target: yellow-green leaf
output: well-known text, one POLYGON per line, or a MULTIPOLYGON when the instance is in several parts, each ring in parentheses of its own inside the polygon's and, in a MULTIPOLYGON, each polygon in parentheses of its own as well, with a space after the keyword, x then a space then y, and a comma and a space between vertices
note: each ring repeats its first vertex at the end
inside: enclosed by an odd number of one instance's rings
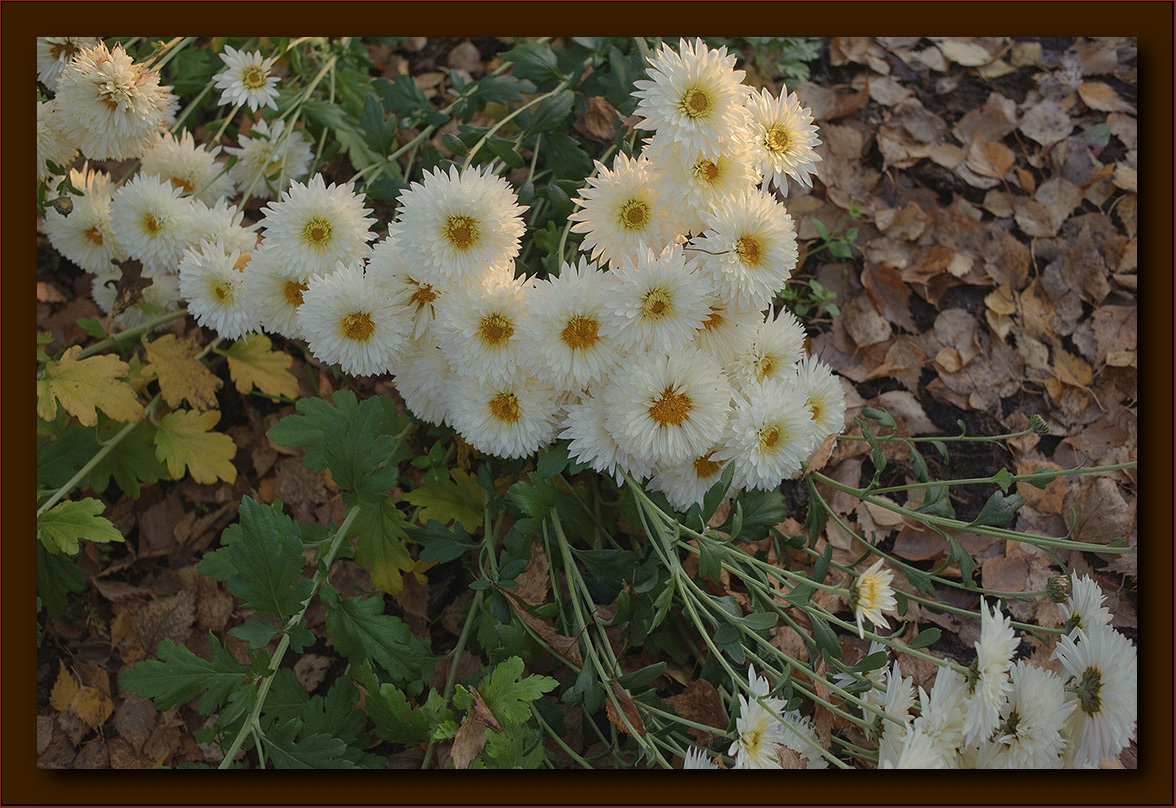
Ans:
POLYGON ((144 370, 157 376, 164 401, 171 407, 177 407, 186 399, 193 408, 204 410, 216 405, 216 391, 223 383, 195 357, 195 345, 187 339, 179 340, 172 333, 146 344, 147 365, 144 370))
POLYGON ((447 525, 456 520, 460 522, 466 530, 471 532, 481 526, 483 521, 483 500, 484 492, 477 480, 467 472, 453 468, 450 472, 453 484, 427 484, 406 494, 404 499, 421 508, 418 518, 421 524, 427 524, 430 518, 447 525))
POLYGON ((408 523, 403 514, 386 496, 376 506, 362 506, 352 526, 353 533, 357 538, 355 561, 369 570, 373 584, 388 594, 397 595, 403 588, 403 573, 414 569, 415 563, 405 544, 407 537, 405 529, 408 523))
POLYGON ((231 461, 237 448, 232 438, 225 434, 211 431, 220 418, 220 411, 212 410, 201 413, 184 410, 178 410, 163 417, 159 423, 159 430, 156 437, 156 456, 167 464, 169 472, 178 481, 183 475, 186 467, 196 483, 211 483, 219 479, 232 483, 236 480, 236 470, 231 461))
POLYGON ((271 351, 271 340, 263 334, 249 334, 239 340, 226 351, 230 374, 239 392, 247 393, 254 387, 267 395, 284 396, 292 399, 298 397, 298 380, 288 369, 294 360, 290 355, 279 351, 271 351))
POLYGON ((58 402, 84 426, 96 426, 99 408, 115 421, 137 421, 142 418, 143 408, 130 385, 120 379, 128 374, 128 365, 113 355, 98 355, 78 361, 76 357, 82 350, 80 346, 71 346, 58 361, 49 363, 45 370, 45 379, 38 381, 38 416, 45 421, 52 421, 56 416, 58 402))
POLYGON ((63 551, 70 555, 74 555, 80 550, 79 539, 104 543, 124 541, 124 538, 109 520, 99 515, 106 508, 102 502, 92 497, 75 501, 64 501, 37 517, 37 538, 50 553, 56 554, 63 551))

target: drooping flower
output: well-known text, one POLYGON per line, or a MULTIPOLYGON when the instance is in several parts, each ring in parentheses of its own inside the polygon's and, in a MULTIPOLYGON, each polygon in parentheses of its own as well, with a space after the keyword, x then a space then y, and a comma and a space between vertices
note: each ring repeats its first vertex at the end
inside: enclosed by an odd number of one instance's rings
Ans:
POLYGON ((679 217, 678 230, 683 233, 701 233, 705 226, 705 214, 725 196, 754 188, 759 178, 745 143, 734 141, 720 154, 712 158, 705 157, 699 152, 688 152, 667 136, 659 134, 649 140, 643 154, 650 158, 654 187, 660 198, 673 200, 673 212, 679 217))
POLYGON ((801 386, 796 374, 796 366, 804 356, 805 330, 797 318, 787 309, 782 309, 776 316, 758 317, 755 329, 744 329, 740 334, 741 341, 725 368, 735 388, 742 388, 770 381, 781 381, 797 387, 807 395, 807 389, 801 386))
POLYGON ((1013 655, 1020 641, 1014 634, 1009 618, 1000 614, 995 604, 990 609, 981 598, 981 637, 975 644, 977 655, 968 678, 968 694, 965 699, 966 718, 964 727, 965 739, 968 744, 975 745, 987 740, 999 722, 1000 709, 1012 687, 1008 674, 1013 655))
POLYGON ((682 769, 718 769, 719 767, 709 755, 706 751, 698 747, 691 746, 684 759, 683 765, 682 769))
POLYGON ((228 44, 219 56, 226 67, 214 76, 214 84, 222 93, 218 105, 245 105, 253 112, 262 107, 278 108, 276 104, 278 77, 272 73, 275 57, 263 58, 258 51, 241 51, 228 44))
POLYGON ((366 275, 387 293, 395 304, 404 308, 411 318, 413 326, 412 339, 423 339, 430 334, 436 314, 436 303, 445 292, 422 280, 423 274, 410 268, 395 225, 392 224, 388 237, 376 245, 367 266, 366 275))
POLYGON ((784 725, 772 714, 785 712, 785 702, 781 699, 769 696, 770 689, 766 678, 756 675, 753 667, 749 667, 748 675, 750 695, 738 695, 740 710, 736 723, 737 738, 731 745, 728 754, 735 757, 735 769, 780 769, 782 765, 778 750, 783 741, 784 725))
POLYGON ((1010 675, 1013 687, 1008 699, 1001 707, 999 725, 992 740, 997 747, 992 766, 1002 768, 1057 768, 1061 766, 1061 753, 1065 742, 1061 733, 1068 716, 1075 706, 1074 702, 1067 702, 1062 681, 1052 672, 1033 666, 1023 660, 1011 666, 1010 675))
POLYGON ((806 406, 815 425, 814 448, 831 435, 839 434, 845 429, 845 415, 846 407, 844 391, 840 382, 829 366, 810 356, 800 361, 796 366, 797 380, 805 394, 806 406))
POLYGON ((714 356, 724 367, 737 361, 739 351, 754 343, 754 334, 764 322, 763 312, 728 306, 713 292, 707 296, 708 311, 700 329, 695 333, 694 344, 714 356))
POLYGON ((967 714, 966 698, 968 687, 967 682, 963 675, 948 667, 941 667, 937 672, 935 682, 929 694, 919 687, 920 713, 913 725, 930 739, 934 748, 943 760, 945 768, 956 768, 960 748, 964 742, 964 725, 967 714))
POLYGON ((563 418, 559 437, 570 440, 568 451, 570 457, 600 473, 612 476, 619 486, 623 480, 622 470, 639 481, 648 477, 653 473, 651 464, 634 458, 619 444, 606 426, 607 409, 603 395, 584 395, 580 400, 569 405, 563 418))
MULTIPOLYGON (((670 505, 685 513, 693 504, 702 504, 705 495, 720 479, 727 462, 714 459, 720 447, 716 446, 710 450, 682 463, 660 466, 648 485, 650 489, 664 493, 670 505)), ((728 491, 728 497, 734 492, 728 491)))
POLYGON ((896 608, 897 604, 892 586, 893 575, 891 571, 882 569, 883 559, 879 558, 876 562, 858 576, 851 589, 851 601, 859 631, 859 637, 864 638, 864 620, 868 621, 871 625, 889 629, 888 623, 882 613, 896 608))
POLYGON ((444 352, 429 339, 412 340, 406 351, 394 365, 393 369, 397 390, 412 413, 422 420, 438 426, 447 421, 450 403, 450 389, 452 385, 452 372, 444 352))
POLYGON ((878 716, 875 721, 874 730, 879 746, 879 759, 898 760, 913 720, 910 711, 914 703, 915 696, 912 677, 902 677, 898 660, 894 660, 887 676, 887 688, 881 709, 897 722, 878 716))
POLYGON ((1111 615, 1105 604, 1105 598, 1097 582, 1085 575, 1075 575, 1073 579, 1070 597, 1058 607, 1062 617, 1066 619, 1066 627, 1069 632, 1078 627, 1089 632, 1098 627, 1106 627, 1110 625, 1111 615))
POLYGON ((302 339, 303 335, 299 328, 297 315, 308 287, 307 283, 283 275, 280 271, 271 247, 265 242, 253 250, 245 280, 245 296, 258 311, 261 326, 266 332, 280 334, 289 338, 302 339))
POLYGON ((892 757, 896 749, 889 745, 879 753, 878 769, 941 769, 947 767, 931 739, 917 726, 908 730, 896 758, 892 757))
POLYGON ((1137 651, 1132 643, 1112 628, 1095 623, 1087 629, 1075 629, 1072 633, 1061 636, 1053 655, 1062 665, 1066 673, 1067 700, 1074 707, 1063 733, 1068 738, 1064 756, 1072 766, 1094 766, 1120 753, 1135 735, 1138 712, 1138 686, 1137 651))

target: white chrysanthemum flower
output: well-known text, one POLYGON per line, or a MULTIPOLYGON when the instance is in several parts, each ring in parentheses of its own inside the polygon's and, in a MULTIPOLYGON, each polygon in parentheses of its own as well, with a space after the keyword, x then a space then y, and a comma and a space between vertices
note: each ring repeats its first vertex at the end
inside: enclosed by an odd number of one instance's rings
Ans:
POLYGON ((1105 598, 1097 582, 1085 575, 1075 575, 1072 580, 1072 588, 1070 597, 1058 607, 1062 617, 1066 619, 1066 627, 1069 632, 1078 627, 1089 632, 1098 627, 1110 627, 1111 615, 1105 604, 1105 598))
POLYGON ((776 315, 766 319, 760 318, 755 329, 742 331, 741 336, 744 341, 737 349, 725 368, 734 386, 740 388, 770 381, 786 382, 794 386, 798 385, 795 368, 804 356, 805 330, 797 318, 785 308, 776 315))
MULTIPOLYGON (((707 491, 718 482, 727 463, 713 459, 719 447, 714 448, 688 461, 659 467, 649 484, 650 489, 662 492, 673 507, 685 513, 695 504, 701 505, 707 491)), ((732 496, 732 491, 728 490, 727 497, 732 496)))
POLYGON ((394 365, 395 385, 406 405, 415 416, 424 421, 439 426, 449 420, 449 407, 452 372, 443 350, 429 339, 412 340, 406 352, 394 365))
POLYGON ((251 112, 266 106, 277 110, 276 104, 278 77, 271 73, 275 57, 263 58, 259 52, 238 50, 226 44, 220 57, 225 65, 224 69, 214 76, 214 84, 222 93, 217 105, 248 106, 251 112))
POLYGON ((981 637, 975 644, 977 655, 970 674, 968 695, 965 700, 966 718, 964 728, 966 744, 975 745, 987 740, 999 722, 1000 709, 1012 687, 1008 674, 1012 659, 1020 640, 1015 635, 1009 619, 1001 614, 994 603, 990 610, 981 597, 981 637))
POLYGON ((449 419, 453 427, 472 446, 479 451, 504 458, 520 458, 529 456, 553 440, 557 427, 558 393, 529 375, 519 373, 509 380, 492 383, 478 375, 454 373, 449 399, 449 419))
POLYGON ((736 361, 739 351, 753 342, 755 332, 763 324, 764 318, 763 312, 730 307, 713 292, 706 297, 709 309, 700 329, 695 333, 694 344, 712 355, 724 366, 736 361))
POLYGON ((188 247, 198 246, 201 241, 222 241, 228 250, 239 250, 242 254, 252 252, 257 245, 258 237, 256 231, 257 225, 243 226, 244 211, 240 210, 224 199, 217 199, 213 205, 207 205, 197 199, 192 199, 191 220, 186 241, 188 247))
POLYGON ((752 190, 725 197, 705 215, 706 228, 702 236, 693 239, 690 244, 696 249, 700 272, 712 280, 719 296, 735 307, 765 309, 790 278, 798 259, 797 241, 792 220, 782 204, 764 191, 752 190))
POLYGON ((817 446, 830 435, 839 434, 844 430, 846 406, 844 391, 840 381, 829 366, 810 356, 798 363, 796 367, 798 383, 805 395, 807 408, 815 425, 814 441, 817 446))
POLYGON ((286 190, 292 181, 302 178, 309 169, 312 157, 312 151, 300 128, 286 134, 284 121, 278 120, 271 123, 260 119, 247 134, 239 137, 239 147, 226 147, 224 152, 237 158, 229 170, 229 177, 246 197, 270 199, 286 190))
POLYGON ((870 625, 888 629, 889 626, 882 612, 895 609, 897 604, 892 586, 893 575, 891 571, 882 569, 883 559, 879 558, 876 562, 858 576, 851 589, 850 598, 859 630, 859 637, 864 639, 864 629, 863 620, 869 621, 870 625))
POLYGON ((794 769, 822 769, 829 767, 828 761, 817 750, 821 748, 812 719, 803 716, 796 710, 781 712, 783 729, 777 754, 781 756, 785 768, 794 769))
POLYGON ((490 173, 488 167, 459 169, 454 165, 447 173, 440 168, 425 173, 422 182, 414 183, 399 195, 400 210, 397 225, 400 242, 406 252, 406 261, 429 283, 444 290, 476 284, 493 268, 512 267, 525 227, 521 217, 526 209, 518 204, 517 196, 507 181, 490 173))
POLYGON ((611 170, 596 162, 597 176, 588 178, 588 187, 580 189, 576 203, 581 207, 567 218, 575 223, 571 231, 586 234, 580 248, 592 257, 615 268, 622 259, 638 255, 647 248, 659 252, 675 240, 678 222, 669 201, 662 198, 653 187, 653 176, 648 158, 644 156, 633 158, 618 154, 611 170))
POLYGON ((409 322, 397 308, 364 277, 362 264, 355 263, 345 266, 339 264, 330 275, 315 275, 308 279, 302 305, 298 308, 296 325, 307 341, 311 353, 323 362, 338 363, 345 373, 360 376, 388 373, 408 345, 409 322))
POLYGON ((63 116, 56 100, 45 101, 37 104, 37 176, 39 180, 48 179, 53 172, 47 165, 50 161, 64 168, 70 167, 74 161, 77 150, 74 144, 62 134, 63 116))
POLYGON ((745 143, 734 141, 718 156, 710 159, 697 152, 688 152, 666 135, 658 134, 648 141, 643 154, 649 157, 653 174, 653 187, 662 199, 673 200, 673 211, 679 218, 677 230, 684 233, 701 233, 705 226, 705 214, 725 196, 753 189, 760 179, 745 143))
POLYGON ((634 97, 639 100, 634 114, 642 118, 637 125, 644 129, 652 129, 671 138, 691 153, 699 152, 710 159, 719 156, 731 141, 745 138, 748 125, 748 114, 744 104, 752 89, 741 83, 746 72, 734 69, 736 55, 728 54, 725 46, 714 51, 697 38, 691 42, 681 39, 677 53, 664 43, 648 67, 649 80, 634 81, 634 97))
POLYGON ((716 362, 698 349, 685 344, 669 355, 653 352, 633 356, 621 365, 603 392, 607 427, 615 441, 639 461, 657 466, 684 462, 708 451, 716 435, 722 434, 730 412, 731 389, 716 362))
POLYGON ((894 751, 893 747, 887 745, 885 753, 880 752, 878 769, 941 769, 947 768, 933 741, 920 728, 914 727, 907 732, 897 759, 891 757, 894 751))
POLYGON ((773 490, 785 479, 797 472, 807 458, 813 435, 813 426, 803 405, 803 395, 796 385, 774 380, 747 386, 734 394, 734 409, 716 460, 729 460, 735 462, 735 472, 732 483, 735 488, 773 490))
POLYGON ((1000 723, 993 739, 996 749, 994 768, 1060 768, 1061 754, 1065 742, 1061 734, 1066 720, 1075 705, 1067 701, 1062 681, 1052 672, 1035 667, 1022 660, 1013 665, 1010 672, 1013 688, 1008 700, 1001 707, 1000 723))
POLYGON ((906 736, 911 728, 912 718, 910 711, 914 703, 915 695, 912 677, 902 677, 899 662, 894 660, 888 673, 887 689, 882 706, 884 713, 902 722, 898 723, 878 716, 874 725, 874 730, 879 746, 879 759, 897 760, 900 756, 906 736))
POLYGON ((515 279, 508 268, 489 275, 474 286, 457 288, 437 300, 433 331, 456 375, 476 377, 488 381, 498 382, 517 375, 532 362, 529 340, 525 338, 524 331, 530 291, 523 279, 515 279))
POLYGON ((423 339, 431 333, 431 327, 435 317, 437 300, 444 292, 423 281, 421 272, 412 270, 405 258, 406 252, 399 240, 394 224, 388 237, 376 245, 366 268, 366 275, 378 286, 384 289, 395 304, 404 308, 412 320, 412 339, 423 339))
POLYGON ((175 272, 185 249, 189 245, 190 231, 194 221, 194 202, 189 198, 180 198, 180 190, 154 176, 138 174, 115 192, 111 205, 111 221, 117 238, 130 257, 142 262, 144 276, 148 277, 157 272, 175 272))
MULTIPOLYGON (((150 281, 148 285, 142 288, 139 301, 120 310, 114 318, 115 322, 125 328, 135 327, 165 311, 179 310, 183 303, 177 275, 169 273, 157 273, 150 281)), ((92 280, 91 294, 95 302, 105 314, 110 314, 114 306, 122 274, 118 267, 95 274, 92 280)), ((163 323, 156 328, 163 328, 163 323)))
POLYGON ((719 769, 719 767, 705 750, 697 747, 691 746, 684 759, 683 765, 682 769, 719 769))
POLYGON ((47 208, 44 221, 45 231, 51 243, 62 255, 88 272, 96 273, 113 271, 112 261, 123 261, 128 256, 116 238, 110 214, 113 192, 108 174, 84 166, 80 169, 70 169, 71 184, 84 194, 72 197, 74 208, 67 218, 52 208, 47 208))
POLYGON ((919 687, 919 696, 921 708, 920 716, 915 719, 914 726, 928 737, 947 768, 956 768, 960 748, 964 742, 964 724, 967 716, 966 699, 968 687, 965 677, 951 668, 942 667, 938 670, 932 690, 929 694, 919 687))
POLYGON ((36 46, 37 78, 49 89, 55 91, 61 74, 76 55, 87 49, 97 46, 100 41, 97 37, 38 37, 36 46))
POLYGON ((600 332, 612 341, 621 352, 649 350, 669 352, 693 340, 709 315, 708 286, 687 261, 680 245, 672 245, 657 255, 645 247, 637 256, 635 264, 616 268, 606 274, 601 283, 601 299, 605 310, 600 332))
POLYGON ((307 184, 295 183, 282 196, 280 201, 269 203, 263 210, 264 217, 260 224, 273 248, 282 272, 289 277, 305 280, 312 275, 329 275, 338 264, 349 265, 366 260, 372 250, 368 243, 378 236, 369 229, 374 222, 370 217, 372 209, 364 207, 364 198, 355 192, 352 183, 326 186, 322 174, 316 174, 307 184))
POLYGON ((588 387, 601 378, 621 359, 612 337, 602 333, 602 323, 605 319, 602 274, 594 265, 582 258, 577 264, 564 263, 558 276, 534 283, 527 312, 525 331, 533 347, 535 375, 557 389, 578 391, 588 387))
POLYGON ((303 302, 303 295, 308 287, 307 283, 282 275, 275 259, 273 251, 266 242, 254 249, 245 277, 245 295, 259 315, 261 328, 269 333, 282 335, 290 338, 303 339, 303 335, 298 326, 297 313, 303 302))
POLYGON ((151 144, 157 131, 172 123, 178 99, 170 93, 170 88, 160 86, 158 73, 134 63, 120 45, 109 51, 103 42, 76 55, 60 76, 56 99, 62 112, 62 131, 66 138, 77 144, 90 160, 108 159, 119 160, 140 157, 151 144))
POLYGON ((814 150, 820 143, 810 110, 801 106, 795 93, 785 96, 786 89, 782 85, 779 98, 764 89, 752 93, 747 100, 751 130, 750 143, 753 159, 766 181, 786 194, 788 177, 806 187, 811 187, 811 175, 816 172, 815 163, 822 159, 814 150))
POLYGON ((180 138, 167 134, 161 134, 142 158, 141 172, 168 181, 176 188, 208 205, 213 205, 217 200, 226 198, 233 193, 233 182, 226 174, 224 165, 215 159, 220 151, 219 145, 208 149, 196 144, 191 133, 186 131, 180 138))
POLYGON ((1064 733, 1068 739, 1065 757, 1075 766, 1096 766, 1103 761, 1118 755, 1130 742, 1135 735, 1138 712, 1138 679, 1136 647, 1118 632, 1108 626, 1096 624, 1086 629, 1076 629, 1073 633, 1061 636, 1052 657, 1060 661, 1068 677, 1066 681, 1068 702, 1075 706, 1064 733))
POLYGON ((188 302, 188 309, 200 325, 213 329, 223 339, 234 340, 259 329, 258 310, 245 291, 245 271, 252 255, 226 250, 224 244, 204 242, 197 248, 187 250, 179 266, 180 293, 188 302))
POLYGON ((633 457, 617 443, 612 434, 606 427, 608 411, 602 395, 588 395, 569 405, 562 421, 559 437, 570 440, 568 451, 570 457, 602 474, 611 475, 619 486, 623 480, 622 469, 635 479, 642 480, 652 475, 652 466, 633 457))
POLYGON ((779 748, 784 740, 786 728, 772 713, 784 713, 785 703, 782 699, 768 696, 770 689, 766 678, 756 675, 753 667, 748 668, 750 695, 739 694, 740 712, 736 722, 737 739, 730 746, 728 754, 735 757, 735 769, 782 769, 779 748))

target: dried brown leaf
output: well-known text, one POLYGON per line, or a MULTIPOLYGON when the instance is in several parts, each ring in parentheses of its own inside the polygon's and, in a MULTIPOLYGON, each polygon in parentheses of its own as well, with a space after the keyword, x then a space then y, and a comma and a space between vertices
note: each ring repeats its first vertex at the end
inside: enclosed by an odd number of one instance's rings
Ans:
POLYGON ((1079 86, 1078 91, 1079 95, 1087 106, 1094 110, 1106 112, 1135 113, 1133 105, 1121 99, 1114 89, 1102 82, 1086 82, 1079 86))
POLYGON ((1012 150, 997 141, 990 140, 982 134, 977 133, 972 140, 967 152, 966 165, 977 174, 999 180, 1005 177, 1015 162, 1015 156, 1012 150))
POLYGON ((517 586, 510 592, 534 608, 540 606, 546 602, 550 584, 550 564, 541 541, 534 541, 531 546, 529 560, 525 570, 516 578, 517 586))
POLYGON ((1044 146, 1049 146, 1068 137, 1073 129, 1073 123, 1067 113, 1056 101, 1045 99, 1026 112, 1019 127, 1020 131, 1029 138, 1044 146))
MULTIPOLYGON (((728 723, 728 717, 716 689, 707 680, 695 679, 689 683, 681 693, 664 699, 679 716, 693 722, 713 727, 720 733, 724 731, 728 723)), ((709 745, 714 739, 715 735, 695 728, 690 728, 691 733, 699 745, 709 745)))
POLYGON ((618 730, 627 734, 634 732, 643 737, 647 732, 644 722, 637 708, 628 692, 615 680, 611 684, 612 693, 620 707, 621 713, 618 712, 613 699, 606 699, 606 712, 610 721, 618 730), (622 712, 625 720, 621 718, 622 712))
POLYGON ((179 407, 186 399, 196 410, 207 410, 216 406, 216 392, 223 382, 195 357, 198 347, 193 341, 178 338, 173 334, 168 334, 146 344, 147 371, 155 374, 159 381, 161 396, 170 407, 179 407))

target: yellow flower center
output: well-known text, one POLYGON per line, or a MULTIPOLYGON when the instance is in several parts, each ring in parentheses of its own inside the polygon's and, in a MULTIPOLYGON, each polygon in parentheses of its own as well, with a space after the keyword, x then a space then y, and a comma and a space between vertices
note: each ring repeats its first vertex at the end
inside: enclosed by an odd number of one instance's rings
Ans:
POLYGON ((340 323, 343 335, 352 340, 359 341, 366 341, 373 335, 375 328, 370 316, 364 312, 354 312, 343 317, 340 323))
POLYGON ((571 349, 578 350, 589 348, 598 341, 599 322, 592 318, 574 315, 567 323, 560 335, 562 341, 571 349))
POLYGON ((309 220, 304 227, 302 233, 304 241, 317 248, 324 248, 331 240, 333 227, 330 220, 325 217, 314 217, 309 220))
POLYGON ((766 131, 763 138, 763 145, 771 152, 775 154, 780 154, 786 151, 792 142, 792 138, 789 132, 784 127, 777 123, 773 123, 766 131))
POLYGON ((704 456, 696 458, 693 463, 697 479, 702 480, 708 479, 718 473, 721 465, 711 459, 713 451, 704 456))
POLYGON ((808 408, 810 412, 812 421, 820 421, 823 414, 823 410, 820 402, 815 400, 810 400, 808 408))
POLYGON ((479 231, 475 220, 466 216, 452 216, 447 219, 443 232, 446 239, 455 247, 462 250, 470 248, 477 242, 479 237, 479 231))
POLYGON ((521 417, 521 410, 516 396, 509 392, 499 392, 489 403, 490 412, 499 420, 508 423, 516 423, 521 417))
POLYGON ((89 241, 97 246, 103 246, 104 238, 102 234, 96 226, 85 231, 83 235, 89 241))
POLYGON ((219 304, 229 305, 233 302, 234 294, 233 284, 225 279, 212 283, 211 289, 211 293, 219 304))
POLYGON ((175 188, 181 188, 184 193, 191 193, 194 189, 194 184, 186 179, 178 177, 172 177, 170 180, 171 185, 175 188))
POLYGON ((858 608, 868 612, 877 608, 880 604, 882 589, 882 581, 872 575, 862 575, 858 580, 856 590, 858 608))
POLYGON ((779 441, 781 434, 779 427, 775 425, 771 425, 760 432, 759 439, 759 445, 762 450, 769 450, 774 448, 779 441))
POLYGON ((704 321, 703 326, 704 330, 711 331, 720 328, 725 320, 719 310, 714 307, 711 307, 709 315, 706 321, 704 321))
POLYGON ((162 228, 162 223, 151 214, 149 213, 143 217, 143 227, 153 235, 159 232, 162 228))
POLYGON ((697 87, 691 87, 684 92, 678 106, 680 111, 689 118, 706 117, 712 110, 714 105, 710 97, 701 89, 697 87))
POLYGON ((499 314, 493 314, 482 318, 479 329, 479 335, 486 344, 497 345, 510 339, 514 332, 514 327, 510 320, 499 314))
POLYGON ((640 199, 629 199, 620 208, 619 217, 620 223, 626 230, 642 230, 650 223, 652 211, 649 204, 640 199))
POLYGON ((687 418, 689 413, 693 406, 692 400, 684 394, 675 391, 673 387, 668 386, 654 403, 650 406, 648 411, 651 418, 660 426, 680 426, 687 418))
POLYGON ((283 290, 286 300, 295 307, 300 306, 303 302, 303 292, 308 289, 308 285, 293 281, 287 281, 283 290))
POLYGON ((437 299, 438 295, 431 285, 413 281, 416 286, 416 290, 412 295, 410 300, 415 303, 418 310, 431 303, 437 299))
POLYGON ((753 236, 742 236, 737 240, 735 248, 736 254, 739 258, 746 266, 754 268, 759 264, 762 258, 762 248, 758 239, 753 236))
POLYGON ((641 310, 643 319, 657 321, 668 315, 673 301, 665 289, 657 288, 648 292, 643 299, 641 310))
POLYGON ((718 178, 720 172, 718 166, 713 162, 707 159, 703 158, 694 163, 692 167, 692 172, 694 176, 709 184, 714 183, 718 178))
POLYGON ((762 382, 773 375, 776 367, 776 362, 772 356, 763 356, 756 364, 756 377, 758 382, 762 382))
POLYGON ((266 177, 274 176, 282 167, 283 159, 279 157, 266 163, 263 172, 266 177))
POLYGON ((242 70, 240 78, 243 87, 247 90, 258 90, 265 86, 268 76, 268 72, 256 65, 249 65, 242 70))
POLYGON ((81 51, 73 42, 68 41, 63 43, 53 43, 50 47, 50 56, 55 61, 69 61, 81 51))

